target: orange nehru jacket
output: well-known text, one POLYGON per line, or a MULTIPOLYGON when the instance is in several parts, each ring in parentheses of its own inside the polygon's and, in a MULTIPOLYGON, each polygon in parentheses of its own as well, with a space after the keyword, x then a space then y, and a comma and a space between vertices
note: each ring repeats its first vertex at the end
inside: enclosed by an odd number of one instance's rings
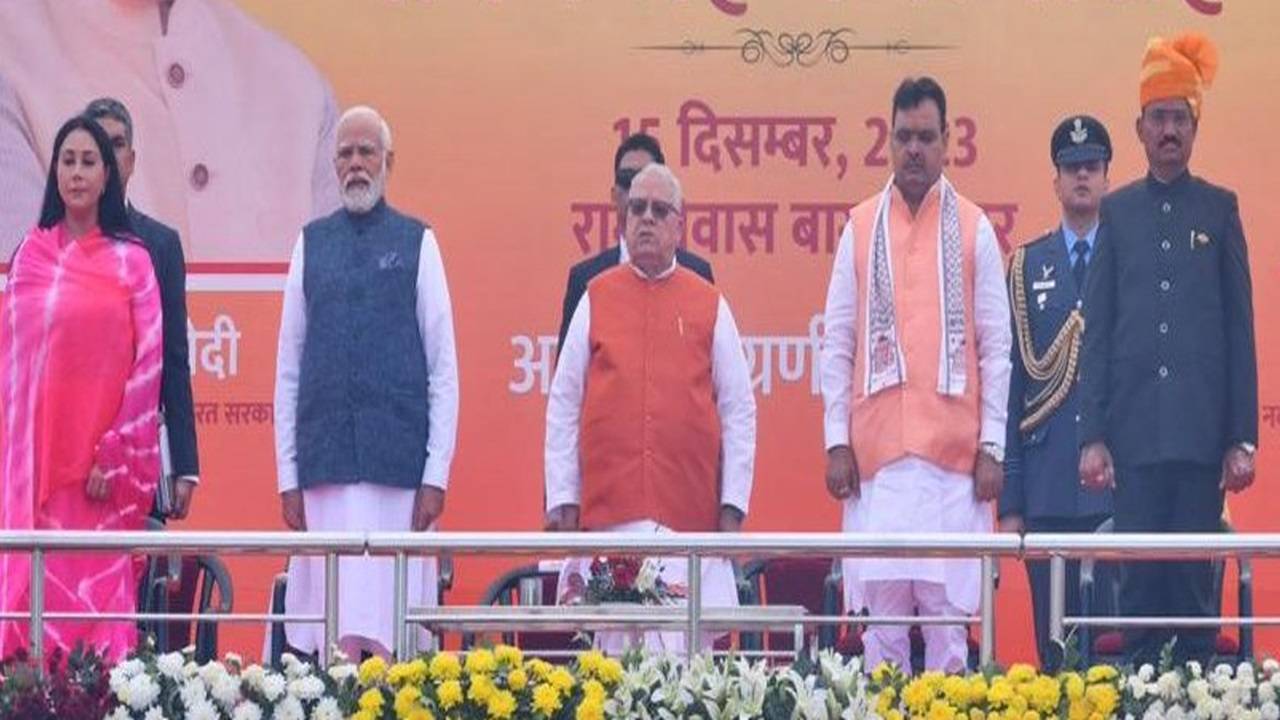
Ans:
MULTIPOLYGON (((971 474, 980 432, 980 379, 976 349, 974 298, 974 266, 977 229, 982 210, 963 197, 957 197, 962 243, 964 300, 966 321, 965 346, 966 379, 964 395, 950 397, 937 392, 941 341, 940 304, 941 281, 938 273, 939 194, 937 186, 924 199, 914 220, 898 190, 894 187, 889 217, 894 297, 899 339, 905 359, 907 381, 868 397, 865 392, 867 366, 858 352, 851 410, 851 443, 856 455, 860 477, 869 482, 881 468, 908 455, 916 455, 952 473, 971 474)), ((879 195, 856 206, 851 215, 855 240, 854 259, 857 292, 858 348, 864 348, 868 290, 867 262, 879 195)))
POLYGON ((587 288, 590 300, 589 361, 581 420, 582 526, 595 530, 646 518, 678 531, 710 531, 716 529, 720 502, 717 476, 720 429, 712 383, 712 348, 719 301, 719 291, 695 274, 681 267, 661 280, 646 280, 625 263, 596 277, 587 288))

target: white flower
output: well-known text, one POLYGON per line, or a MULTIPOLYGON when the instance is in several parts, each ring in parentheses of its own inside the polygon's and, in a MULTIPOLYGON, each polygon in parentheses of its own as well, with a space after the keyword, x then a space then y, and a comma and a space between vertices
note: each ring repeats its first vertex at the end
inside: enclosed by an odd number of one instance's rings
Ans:
POLYGON ((314 700, 320 698, 324 693, 325 689, 323 681, 314 676, 309 676, 292 681, 288 685, 288 694, 304 701, 314 700))
POLYGON ((212 661, 200 667, 198 674, 200 678, 207 686, 212 686, 218 678, 227 676, 227 670, 221 663, 212 661))
POLYGON ((336 699, 331 697, 326 697, 320 701, 312 711, 311 720, 343 720, 343 716, 336 699))
POLYGON ((1258 688, 1258 698, 1260 703, 1275 702, 1277 698, 1276 688, 1270 683, 1262 683, 1258 688))
POLYGON ((143 720, 169 720, 163 712, 160 707, 151 707, 144 716, 143 720))
POLYGON ((210 696, 225 708, 231 709, 240 699, 240 684, 235 677, 228 675, 223 675, 216 678, 209 688, 210 696))
POLYGON ((224 657, 224 663, 227 665, 233 665, 237 667, 242 667, 244 663, 241 656, 233 652, 228 652, 224 657))
POLYGON ((249 688, 256 691, 260 691, 264 680, 266 676, 266 672, 260 665, 253 665, 242 670, 239 675, 242 681, 247 684, 249 688))
POLYGON ((1214 675, 1221 675, 1229 677, 1233 675, 1233 669, 1228 663, 1219 663, 1214 669, 1214 675))
POLYGON ((1138 676, 1143 682, 1150 682, 1155 674, 1155 669, 1151 664, 1147 663, 1142 665, 1139 669, 1138 676))
POLYGON ((286 687, 286 683, 283 677, 277 674, 273 673, 260 680, 259 688, 266 699, 270 702, 274 702, 284 694, 286 687))
POLYGON ((197 678, 192 678, 184 682, 180 688, 179 695, 185 707, 190 710, 199 703, 207 701, 207 691, 203 682, 197 678))
POLYGON ((1273 701, 1265 701, 1260 708, 1260 712, 1262 720, 1280 720, 1280 707, 1273 701))
POLYGON ((132 720, 130 713, 125 706, 119 705, 115 707, 112 713, 105 717, 104 720, 132 720))
POLYGON ((1201 664, 1195 660, 1187 662, 1187 667, 1192 677, 1196 678, 1200 678, 1203 673, 1201 664))
POLYGON ((131 678, 140 674, 145 670, 145 665, 139 660, 135 658, 122 663, 116 667, 126 678, 131 678))
POLYGON ((157 669, 160 674, 166 677, 176 680, 182 677, 185 660, 179 653, 168 653, 157 658, 157 669))
POLYGON ((1140 675, 1128 676, 1127 683, 1130 694, 1136 699, 1141 700, 1146 694, 1146 684, 1142 679, 1140 675))
POLYGON ((201 700, 193 706, 188 708, 186 720, 219 720, 220 715, 218 711, 212 703, 207 700, 201 700))
POLYGON ((302 678, 310 675, 312 671, 312 666, 307 663, 298 662, 291 665, 286 665, 284 673, 287 678, 292 680, 302 678))
POLYGON ((199 665, 193 661, 188 661, 184 666, 183 670, 185 677, 190 678, 196 677, 199 673, 199 665))
POLYGON ((295 697, 286 697, 276 705, 272 714, 273 720, 305 720, 305 711, 301 702, 295 697))
POLYGON ((1270 675, 1275 674, 1280 668, 1280 662, 1278 662, 1272 658, 1266 658, 1262 664, 1262 668, 1265 674, 1270 675))
POLYGON ((118 700, 136 711, 141 711, 147 709, 158 699, 160 692, 160 686, 147 675, 137 675, 129 680, 121 690, 116 693, 118 700))
POLYGON ((329 667, 328 672, 329 675, 335 682, 342 683, 345 679, 357 675, 358 669, 355 665, 349 664, 340 664, 329 667))
POLYGON ((251 701, 246 701, 239 704, 235 709, 232 715, 232 720, 262 720, 263 716, 263 711, 257 704, 251 701))

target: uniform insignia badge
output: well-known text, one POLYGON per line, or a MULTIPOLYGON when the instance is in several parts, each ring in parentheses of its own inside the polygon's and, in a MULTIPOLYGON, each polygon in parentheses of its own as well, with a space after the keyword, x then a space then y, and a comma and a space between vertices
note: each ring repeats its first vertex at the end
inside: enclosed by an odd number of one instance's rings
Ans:
POLYGON ((1050 290, 1056 288, 1056 280, 1045 280, 1043 281, 1034 281, 1032 284, 1033 291, 1050 290))
POLYGON ((1046 280, 1050 279, 1056 269, 1054 265, 1042 265, 1042 279, 1046 280))
POLYGON ((1044 311, 1047 299, 1047 292, 1040 292, 1036 295, 1036 299, 1037 305, 1039 310, 1044 311))
POLYGON ((1075 118, 1073 128, 1070 133, 1070 138, 1072 142, 1078 145, 1084 143, 1088 138, 1088 130, 1084 127, 1082 117, 1075 118))
POLYGON ((1202 231, 1191 231, 1191 245, 1192 249, 1202 246, 1206 246, 1210 244, 1211 240, 1210 236, 1202 231))

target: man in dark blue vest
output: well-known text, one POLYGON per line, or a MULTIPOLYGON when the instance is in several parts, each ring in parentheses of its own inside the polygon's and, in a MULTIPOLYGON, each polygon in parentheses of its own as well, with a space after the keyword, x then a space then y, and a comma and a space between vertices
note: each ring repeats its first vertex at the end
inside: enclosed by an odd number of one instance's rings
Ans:
MULTIPOLYGON (((135 233, 147 248, 158 280, 163 314, 163 361, 161 397, 167 460, 164 464, 165 482, 172 480, 172 499, 159 494, 156 515, 179 519, 187 517, 198 480, 199 468, 189 356, 184 253, 178 232, 143 213, 130 203, 128 207, 129 219, 135 233)), ((124 104, 114 98, 104 97, 90 102, 84 112, 103 127, 111 141, 123 183, 127 185, 136 164, 132 117, 124 104)))
MULTIPOLYGON (((285 523, 294 530, 337 531, 427 531, 442 513, 456 434, 458 395, 457 366, 450 300, 439 247, 431 227, 388 206, 383 194, 393 159, 390 127, 373 108, 357 107, 347 111, 339 121, 335 164, 344 208, 306 225, 295 247, 285 287, 279 343, 275 401, 278 478, 285 523)), ((389 559, 343 558, 339 575, 339 646, 352 658, 363 652, 385 655, 392 649, 394 578, 389 559)), ((288 613, 320 613, 324 603, 323 564, 318 558, 291 558, 285 603, 288 613)), ((436 600, 437 575, 434 560, 409 565, 409 606, 433 605, 436 600)), ((286 628, 289 645, 307 653, 325 646, 319 625, 289 624, 286 628)))
MULTIPOLYGON (((1083 288, 1098 231, 1100 203, 1108 185, 1107 170, 1113 153, 1107 129, 1093 117, 1078 114, 1061 122, 1051 137, 1050 156, 1056 170, 1054 189, 1063 211, 1060 227, 1014 250, 1008 277, 1014 337, 1005 459, 1005 483, 999 502, 1000 530, 1007 532, 1093 532, 1111 513, 1110 490, 1088 491, 1078 481, 1079 446, 1077 440, 1078 402, 1076 379, 1084 322, 1081 309, 1083 288)), ((1035 636, 1041 666, 1051 671, 1061 666, 1062 652, 1048 637, 1049 577, 1047 561, 1039 560, 1026 563, 1033 599, 1035 636)), ((1067 567, 1067 615, 1079 615, 1079 594, 1069 589, 1078 586, 1079 561, 1070 561, 1067 567)))
MULTIPOLYGON (((1190 174, 1188 167, 1199 123, 1203 89, 1212 82, 1218 63, 1217 50, 1206 37, 1191 33, 1169 40, 1155 38, 1148 44, 1142 66, 1136 130, 1149 162, 1148 174, 1106 196, 1101 207, 1101 232, 1085 291, 1086 326, 1081 364, 1080 481, 1090 486, 1114 486, 1115 529, 1120 532, 1214 532, 1220 528, 1225 492, 1241 492, 1253 482, 1258 426, 1258 392, 1250 269, 1236 194, 1190 174)), ((1120 602, 1123 616, 1217 616, 1212 566, 1208 561, 1124 563, 1120 602)), ((1175 637, 1174 627, 1151 627, 1125 632, 1126 649, 1134 663, 1157 662, 1163 646, 1175 637)), ((1177 629, 1173 654, 1178 663, 1191 657, 1205 662, 1214 652, 1214 629, 1177 629)))

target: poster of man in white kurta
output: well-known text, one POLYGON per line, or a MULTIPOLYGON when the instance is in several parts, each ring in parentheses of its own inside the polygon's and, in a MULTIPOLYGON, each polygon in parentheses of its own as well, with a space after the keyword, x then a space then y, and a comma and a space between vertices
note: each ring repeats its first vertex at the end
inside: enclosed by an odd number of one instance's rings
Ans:
MULTIPOLYGON (((625 237, 629 260, 592 278, 572 315, 548 400, 545 448, 546 499, 549 529, 613 532, 737 532, 747 512, 752 488, 756 439, 756 406, 739 333, 728 305, 718 288, 676 262, 675 251, 683 229, 681 184, 664 165, 649 164, 636 175, 629 190, 625 237)), ((727 559, 708 559, 701 565, 702 607, 738 605, 733 571, 727 559)), ((649 632, 642 641, 647 648, 684 652, 683 634, 649 632)), ((682 586, 687 583, 687 559, 661 559, 661 575, 668 584, 682 586)), ((596 646, 613 653, 632 643, 621 633, 597 633, 596 646)), ((561 575, 560 598, 573 583, 572 573, 587 564, 571 560, 561 575)))
MULTIPOLYGON (((457 360, 450 299, 439 247, 431 227, 388 206, 383 194, 394 159, 390 127, 374 109, 355 106, 339 119, 335 164, 344 207, 307 225, 296 243, 286 281, 279 342, 275 400, 278 479, 285 524, 298 531, 427 531, 442 513, 456 437, 458 402, 457 360)), ((364 652, 387 655, 392 648, 394 581, 391 559, 342 558, 339 568, 339 648, 351 658, 364 652)), ((290 560, 285 605, 289 614, 319 614, 324 609, 324 570, 322 558, 296 557, 290 560)), ((438 579, 434 560, 412 560, 408 578, 410 607, 436 604, 438 579)), ((287 624, 287 643, 306 653, 323 648, 323 629, 317 624, 287 624)))

